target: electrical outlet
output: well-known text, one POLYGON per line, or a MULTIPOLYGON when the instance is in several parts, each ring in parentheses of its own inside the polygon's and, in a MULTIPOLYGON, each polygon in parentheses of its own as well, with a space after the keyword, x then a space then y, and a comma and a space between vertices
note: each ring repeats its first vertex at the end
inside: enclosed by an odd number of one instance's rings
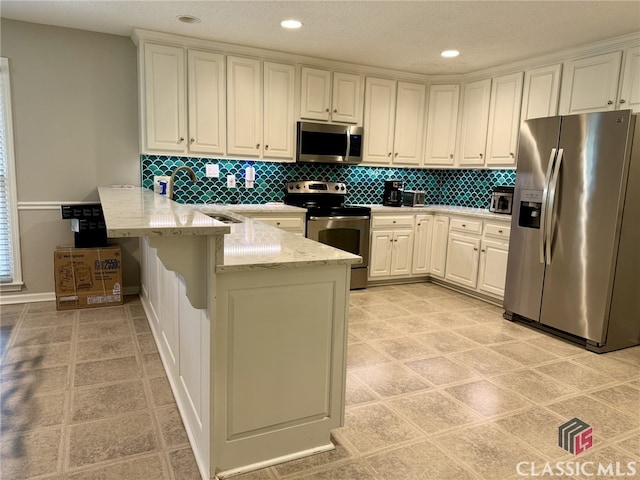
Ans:
POLYGON ((249 180, 245 180, 245 188, 249 189, 254 188, 254 181, 249 180))
POLYGON ((166 194, 166 185, 167 187, 170 179, 170 176, 154 176, 153 179, 153 189, 155 193, 161 193, 162 191, 161 187, 160 182, 164 182, 165 184, 164 194, 166 194))
POLYGON ((205 169, 205 176, 209 178, 219 178, 219 165, 217 164, 206 164, 205 169))
POLYGON ((227 175, 227 188, 236 188, 236 179, 235 175, 227 175))

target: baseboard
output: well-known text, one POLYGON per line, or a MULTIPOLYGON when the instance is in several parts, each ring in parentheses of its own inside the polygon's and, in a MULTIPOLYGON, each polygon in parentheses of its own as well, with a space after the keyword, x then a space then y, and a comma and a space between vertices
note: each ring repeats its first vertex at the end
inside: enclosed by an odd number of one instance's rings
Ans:
MULTIPOLYGON (((40 293, 34 293, 14 294, 0 293, 0 305, 2 305, 42 302, 49 301, 55 301, 56 299, 55 292, 44 292, 40 293)), ((140 291, 140 286, 123 287, 123 295, 139 295, 140 291)))

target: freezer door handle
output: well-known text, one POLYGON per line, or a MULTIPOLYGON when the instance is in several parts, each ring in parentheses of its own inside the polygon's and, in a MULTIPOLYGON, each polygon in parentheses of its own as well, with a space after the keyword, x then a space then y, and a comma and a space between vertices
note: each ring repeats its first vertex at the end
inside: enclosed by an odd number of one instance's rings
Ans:
POLYGON ((540 246, 540 263, 545 263, 546 232, 547 204, 550 182, 557 150, 553 148, 550 153, 544 185, 540 220, 541 230, 539 238, 540 246))
POLYGON ((551 266, 551 246, 555 228, 554 218, 556 210, 556 198, 559 174, 563 156, 563 150, 561 147, 558 151, 557 159, 555 163, 554 171, 549 194, 549 209, 546 221, 545 232, 547 237, 546 240, 546 264, 551 266))

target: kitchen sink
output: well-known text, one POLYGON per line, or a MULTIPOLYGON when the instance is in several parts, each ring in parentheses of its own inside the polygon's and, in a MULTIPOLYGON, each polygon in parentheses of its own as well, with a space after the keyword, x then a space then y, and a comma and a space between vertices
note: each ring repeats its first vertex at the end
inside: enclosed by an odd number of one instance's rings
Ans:
POLYGON ((242 221, 223 214, 202 212, 204 214, 210 217, 223 223, 229 224, 238 223, 242 223, 242 221))

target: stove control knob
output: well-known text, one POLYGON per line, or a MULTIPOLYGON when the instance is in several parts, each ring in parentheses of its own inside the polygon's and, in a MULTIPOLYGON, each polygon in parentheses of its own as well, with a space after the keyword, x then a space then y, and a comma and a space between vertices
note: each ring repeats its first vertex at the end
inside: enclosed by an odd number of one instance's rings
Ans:
POLYGON ((345 189, 344 184, 341 188, 342 191, 346 190, 345 189))
POLYGON ((340 188, 337 184, 335 187, 336 192, 337 191, 341 189, 340 188))
POLYGON ((296 184, 296 187, 294 187, 298 190, 301 188, 300 185, 301 184, 296 184))

